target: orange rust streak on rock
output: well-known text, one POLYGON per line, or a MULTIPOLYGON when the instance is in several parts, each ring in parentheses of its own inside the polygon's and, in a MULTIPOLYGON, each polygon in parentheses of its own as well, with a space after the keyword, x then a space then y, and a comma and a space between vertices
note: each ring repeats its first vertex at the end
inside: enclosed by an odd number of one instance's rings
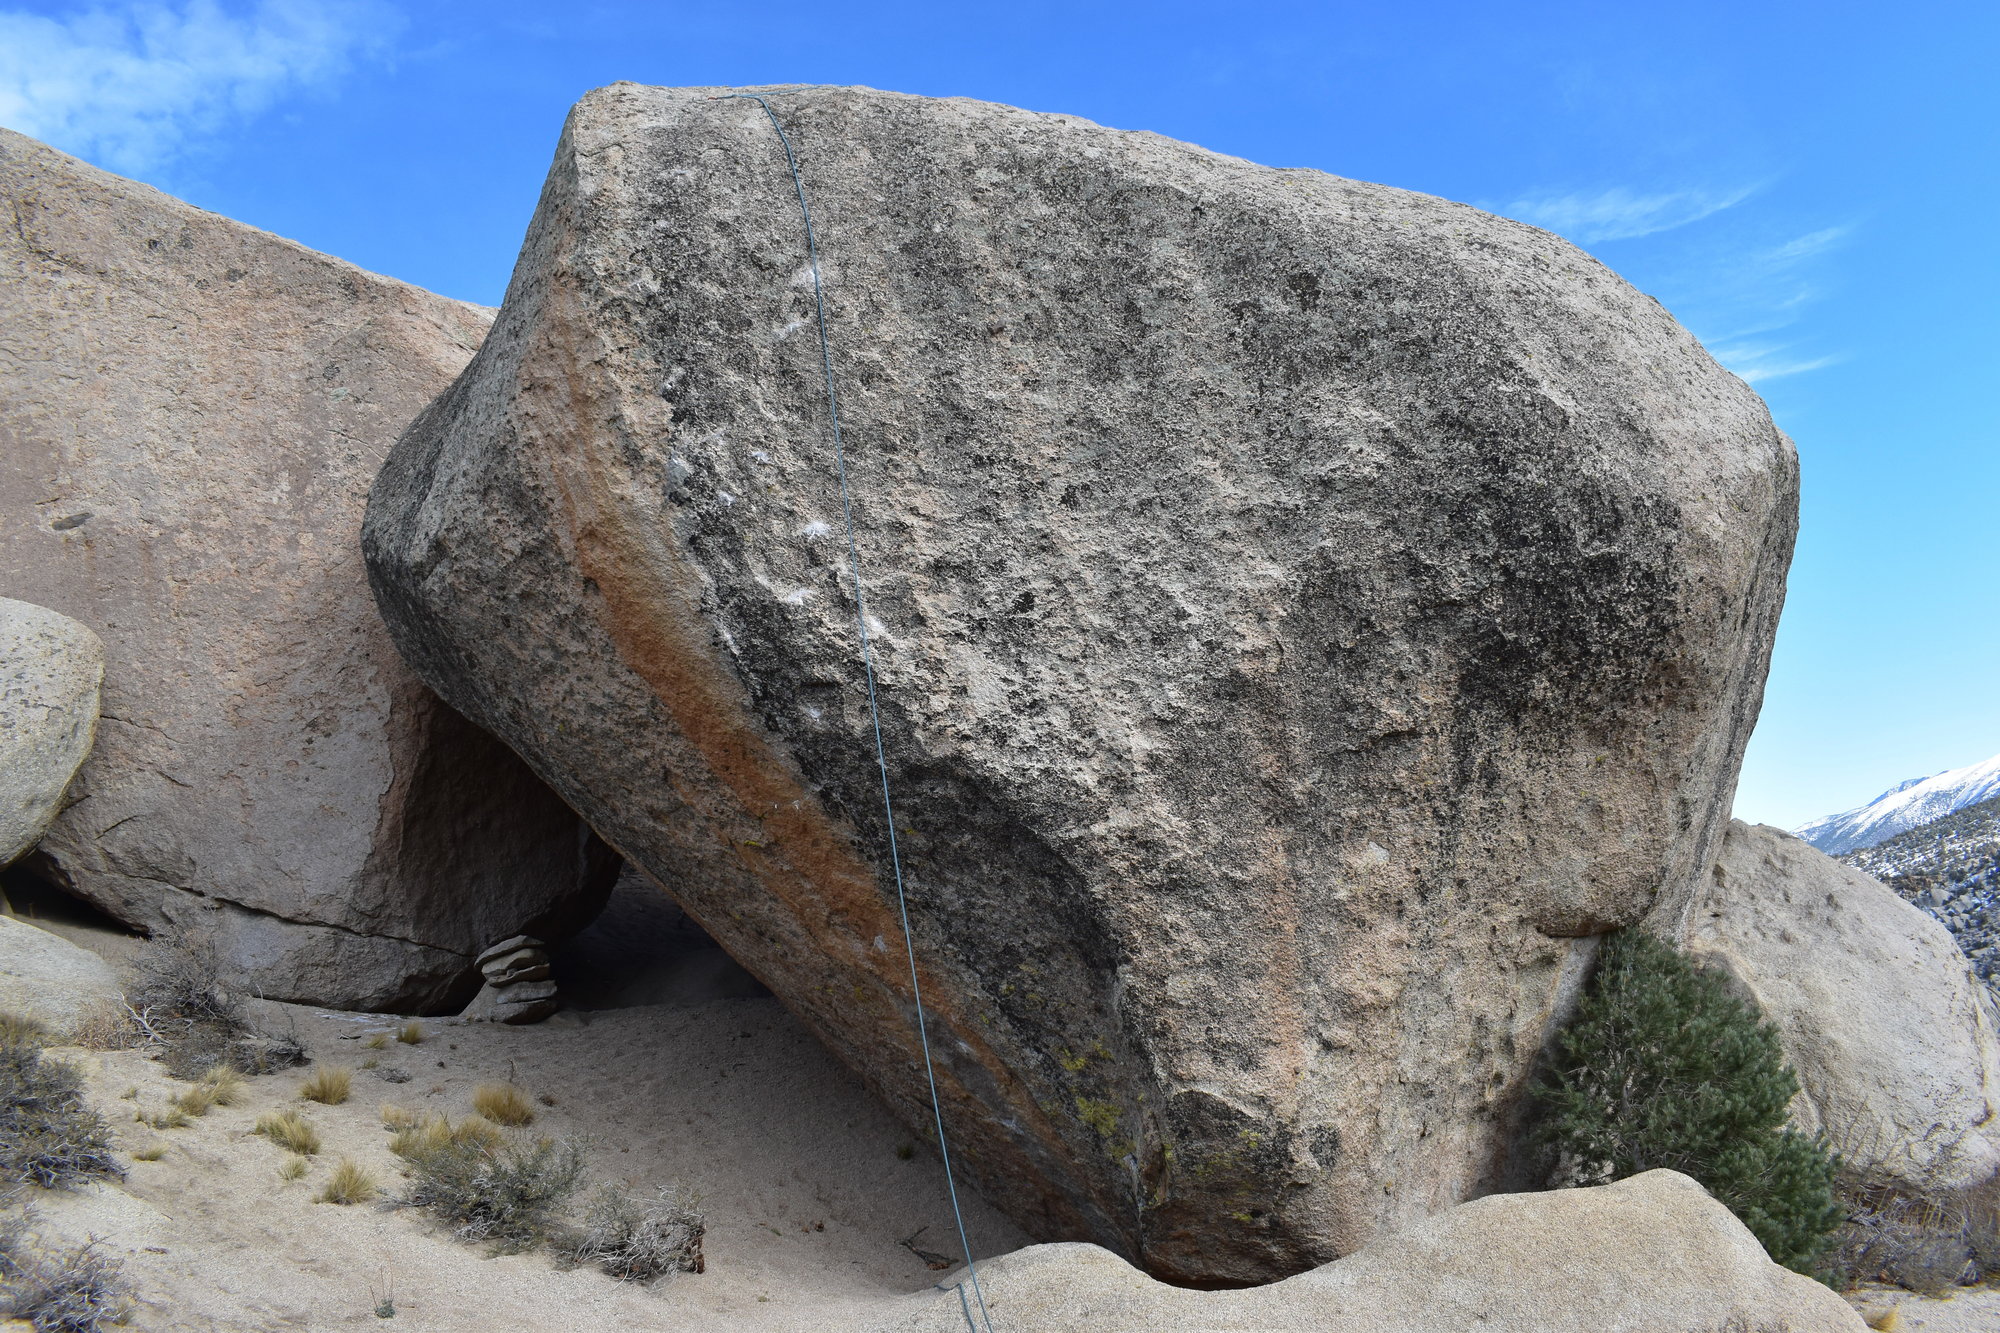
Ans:
MULTIPOLYGON (((735 810, 706 808, 714 838, 731 845, 752 837, 766 844, 764 856, 734 859, 800 924, 829 965, 857 966, 888 991, 903 996, 905 975, 896 952, 870 949, 872 938, 901 939, 900 925, 881 896, 876 877, 751 721, 737 680, 715 657, 686 562, 650 543, 606 480, 619 472, 614 460, 600 457, 602 435, 591 424, 610 419, 588 379, 592 358, 575 344, 547 349, 546 358, 563 368, 574 453, 544 459, 561 499, 577 568, 595 583, 606 607, 600 624, 625 665, 647 683, 704 762, 711 781, 698 787, 734 799, 735 810)), ((1019 1087, 1018 1079, 957 1012, 956 992, 919 964, 928 1006, 1001 1087, 1019 1087)), ((588 328, 572 292, 559 279, 550 294, 551 330, 588 328)), ((979 1105, 951 1079, 954 1100, 979 1105)), ((898 1022, 911 1058, 916 1054, 911 1034, 898 1022)))

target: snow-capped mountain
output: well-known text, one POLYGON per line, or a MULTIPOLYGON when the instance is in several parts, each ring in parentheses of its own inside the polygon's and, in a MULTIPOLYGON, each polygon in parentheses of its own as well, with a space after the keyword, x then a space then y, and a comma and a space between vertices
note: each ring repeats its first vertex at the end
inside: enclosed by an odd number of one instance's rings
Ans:
POLYGON ((1845 854, 1838 859, 1879 879, 1905 899, 1946 926, 1969 957, 1977 974, 2000 992, 2000 796, 1976 803, 1867 848, 1845 854))
POLYGON ((1796 835, 1825 853, 1836 856, 1875 844, 1984 800, 2000 796, 2000 755, 1980 763, 1900 784, 1861 807, 1817 820, 1794 830, 1796 835))

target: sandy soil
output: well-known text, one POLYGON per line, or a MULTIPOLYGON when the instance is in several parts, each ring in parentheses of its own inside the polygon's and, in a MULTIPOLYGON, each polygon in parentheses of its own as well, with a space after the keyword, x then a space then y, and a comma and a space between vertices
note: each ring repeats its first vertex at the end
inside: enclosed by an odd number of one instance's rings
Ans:
MULTIPOLYGON (((111 1120, 130 1173, 123 1185, 33 1195, 47 1230, 72 1238, 93 1234, 126 1260, 143 1304, 131 1327, 180 1333, 253 1333, 385 1326, 411 1333, 489 1333, 493 1330, 839 1330, 873 1324, 893 1299, 944 1279, 899 1242, 961 1258, 939 1163, 760 987, 653 895, 627 897, 555 960, 571 991, 605 1008, 566 1011, 534 1028, 425 1019, 426 1041, 370 1049, 370 1038, 393 1030, 393 1019, 253 1002, 260 1028, 295 1032, 319 1063, 354 1069, 352 1099, 334 1108, 298 1100, 310 1067, 250 1080, 247 1099, 174 1130, 155 1131, 134 1120, 185 1088, 140 1051, 58 1050, 87 1069, 91 1099, 111 1120), (476 1084, 511 1079, 538 1100, 536 1122, 515 1136, 572 1135, 589 1142, 592 1180, 641 1192, 681 1184, 701 1194, 708 1225, 705 1274, 679 1274, 647 1287, 617 1282, 591 1269, 559 1271, 545 1253, 502 1256, 451 1239, 418 1212, 314 1202, 335 1162, 351 1156, 392 1193, 406 1184, 379 1118, 382 1104, 466 1115, 476 1084), (297 1105, 326 1141, 304 1180, 281 1182, 282 1149, 251 1131, 260 1112, 297 1105), (394 1324, 376 1317, 377 1301, 393 1293, 394 1324), (160 1161, 132 1161, 130 1152, 165 1145, 160 1161)), ((968 1228, 981 1256, 1017 1248, 1028 1238, 961 1184, 968 1228)), ((129 944, 66 922, 58 932, 117 958, 129 944)))
MULTIPOLYGON (((130 1326, 145 1333, 242 1333, 382 1327, 413 1333, 491 1333, 495 1330, 830 1333, 871 1328, 909 1309, 906 1300, 958 1271, 932 1271, 901 1242, 960 1258, 937 1157, 892 1119, 769 995, 655 892, 623 885, 602 919, 554 958, 570 1009, 527 1029, 426 1018, 422 1043, 396 1042, 394 1018, 252 1002, 259 1027, 298 1035, 318 1063, 354 1070, 351 1100, 333 1108, 298 1099, 311 1067, 250 1080, 245 1101, 169 1131, 135 1121, 186 1088, 140 1051, 57 1050, 86 1069, 91 1099, 111 1121, 129 1173, 124 1183, 32 1195, 46 1231, 75 1242, 92 1235, 125 1261, 142 1303, 130 1326), (383 1104, 463 1116, 478 1083, 511 1079, 537 1100, 537 1121, 514 1136, 573 1135, 589 1143, 592 1181, 640 1192, 680 1184, 700 1193, 707 1218, 706 1270, 643 1286, 619 1283, 591 1269, 560 1270, 545 1253, 501 1255, 453 1240, 418 1211, 315 1202, 330 1170, 345 1156, 364 1166, 390 1195, 406 1184, 379 1117, 383 1104), (305 1179, 281 1181, 285 1152, 251 1131, 260 1112, 298 1106, 325 1139, 305 1179), (159 1161, 133 1160, 134 1150, 164 1146, 159 1161), (375 1314, 384 1297, 394 1300, 393 1323, 375 1314)), ((1870 1321, 1894 1309, 1905 1333, 2000 1333, 2000 1290, 1980 1289, 1937 1302, 1886 1289, 1849 1296, 1870 1321)), ((983 1259, 1027 1244, 1029 1239, 961 1184, 974 1249, 983 1259)), ((42 919, 39 924, 124 964, 135 944, 88 921, 42 919)))
POLYGON ((1872 1326, 1892 1328, 1899 1333, 1995 1333, 2000 1330, 2000 1287, 1966 1288, 1945 1299, 1927 1299, 1896 1288, 1867 1287, 1848 1294, 1849 1300, 1872 1326), (1892 1311, 1896 1317, 1893 1323, 1883 1321, 1892 1311))

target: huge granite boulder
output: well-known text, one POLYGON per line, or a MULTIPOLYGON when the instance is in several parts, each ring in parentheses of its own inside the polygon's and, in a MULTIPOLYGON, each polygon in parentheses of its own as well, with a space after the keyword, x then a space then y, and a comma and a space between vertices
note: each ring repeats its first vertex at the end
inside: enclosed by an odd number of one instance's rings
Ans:
POLYGON ((1801 1081, 1792 1116, 1806 1132, 1824 1132, 1850 1168, 1877 1184, 1920 1195, 1938 1195, 1987 1180, 2000 1170, 2000 1047, 1988 994, 1947 929, 1877 881, 1780 829, 1731 821, 1711 875, 1689 906, 1679 933, 1690 956, 1727 974, 1778 1028, 1787 1058, 1801 1081))
POLYGON ((60 811, 71 780, 90 751, 96 732, 104 661, 102 643, 89 628, 68 617, 28 603, 0 597, 0 866, 8 865, 35 846, 60 811))
MULTIPOLYGON (((1657 1169, 1604 1187, 1484 1197, 1378 1238, 1353 1255, 1276 1284, 1245 1291, 1195 1292, 1158 1283, 1097 1246, 1075 1244, 1035 1246, 979 1265, 980 1285, 994 1328, 1010 1330, 1195 1330, 1217 1333, 1862 1333, 1864 1321, 1829 1287, 1775 1265, 1746 1227, 1688 1176, 1657 1169)), ((971 1290, 963 1274, 944 1291, 903 1297, 903 1310, 874 1325, 874 1333, 962 1333, 966 1326, 958 1293, 971 1290)))
MULTIPOLYGON (((1795 523, 1796 456, 1759 401, 1653 302, 1556 237, 1428 196, 1247 162, 1063 116, 852 89, 776 94, 817 218, 890 781, 943 1106, 956 1156, 1033 1235, 1089 1238, 1182 1281, 1256 1281, 1303 1270, 1501 1181, 1535 1055, 1603 933, 1706 875, 1760 691, 1795 523)), ((475 361, 398 443, 374 488, 363 539, 380 606, 406 659, 455 706, 505 739, 921 1130, 930 1120, 896 901, 799 212, 784 153, 755 102, 621 84, 589 95, 571 115, 504 307, 475 361)))
POLYGON ((400 661, 373 610, 358 549, 365 491, 395 435, 465 366, 491 313, 386 279, 89 167, 22 136, 0 132, 0 328, 0 588, 88 623, 104 640, 103 715, 96 746, 34 861, 38 869, 118 918, 149 930, 192 918, 217 937, 243 986, 271 997, 406 1011, 455 1005, 473 993, 479 949, 523 929, 554 930, 600 869, 578 818, 505 747, 442 704, 400 661))

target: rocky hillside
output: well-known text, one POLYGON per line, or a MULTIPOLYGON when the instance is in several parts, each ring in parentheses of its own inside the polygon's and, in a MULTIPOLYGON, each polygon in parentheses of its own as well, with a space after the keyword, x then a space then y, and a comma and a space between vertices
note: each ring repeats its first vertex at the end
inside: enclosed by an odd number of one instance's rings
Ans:
POLYGON ((1868 848, 1851 852, 1839 859, 1878 878, 1949 928, 1974 963, 1975 971, 1991 985, 2000 979, 2000 796, 1965 807, 1868 848))
POLYGON ((1862 848, 1873 847, 1893 837, 2000 794, 2000 755, 1979 763, 1898 784, 1865 805, 1812 822, 1794 831, 1798 836, 1828 855, 1838 856, 1862 848))

